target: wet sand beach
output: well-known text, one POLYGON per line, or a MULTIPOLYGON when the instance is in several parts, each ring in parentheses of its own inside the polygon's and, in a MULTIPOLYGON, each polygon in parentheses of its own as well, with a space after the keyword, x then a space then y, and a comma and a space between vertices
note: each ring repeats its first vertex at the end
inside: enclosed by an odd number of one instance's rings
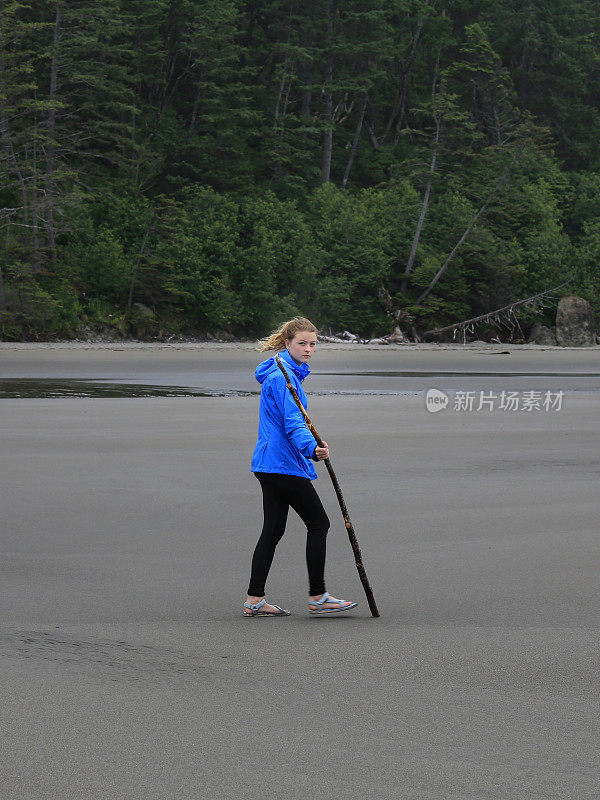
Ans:
POLYGON ((337 800, 551 800, 596 800, 600 794, 600 581, 598 514, 600 471, 600 347, 580 349, 472 345, 468 347, 320 345, 306 383, 310 416, 328 443, 382 617, 371 619, 331 483, 321 463, 316 484, 332 522, 328 539, 327 590, 360 603, 347 616, 308 617, 303 525, 292 511, 267 584, 267 599, 293 611, 287 619, 243 619, 242 610, 252 553, 262 521, 259 484, 249 470, 259 414, 253 368, 263 357, 251 344, 149 345, 0 344, 1 554, 0 688, 4 723, 0 761, 4 797, 22 800, 183 800, 220 796, 228 800, 331 798, 337 800), (455 410, 456 393, 561 393, 560 408, 521 410, 455 410), (429 387, 448 393, 448 408, 430 414, 424 400, 429 387), (182 396, 161 396, 155 387, 180 387, 182 396), (98 387, 127 386, 108 398, 98 387), (147 396, 134 396, 134 386, 148 387, 147 396))

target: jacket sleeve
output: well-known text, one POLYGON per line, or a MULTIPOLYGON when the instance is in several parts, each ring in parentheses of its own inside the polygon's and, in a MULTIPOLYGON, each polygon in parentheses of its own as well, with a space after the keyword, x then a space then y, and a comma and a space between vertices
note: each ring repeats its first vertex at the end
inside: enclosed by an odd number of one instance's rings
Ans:
POLYGON ((313 459, 316 446, 316 442, 314 437, 310 431, 291 393, 287 387, 283 375, 277 381, 274 387, 275 392, 278 399, 278 403, 282 411, 286 435, 299 452, 308 459, 313 459))

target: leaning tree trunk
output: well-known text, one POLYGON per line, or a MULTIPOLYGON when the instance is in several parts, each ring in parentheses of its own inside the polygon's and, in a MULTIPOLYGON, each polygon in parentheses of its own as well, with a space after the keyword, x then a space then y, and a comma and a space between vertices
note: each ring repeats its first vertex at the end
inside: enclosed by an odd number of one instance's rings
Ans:
POLYGON ((6 95, 6 87, 2 59, 0 56, 0 141, 2 145, 2 149, 8 154, 8 160, 10 165, 10 169, 15 176, 21 190, 24 238, 25 248, 29 251, 30 245, 29 218, 29 206, 28 195, 25 177, 17 159, 11 133, 9 118, 6 108, 2 100, 6 95))
POLYGON ((394 122, 396 123, 396 135, 395 146, 406 115, 406 110, 408 95, 408 85, 410 80, 418 45, 425 21, 423 16, 418 18, 416 31, 413 37, 410 52, 402 70, 402 74, 391 111, 381 139, 381 145, 385 141, 394 122))
POLYGON ((333 91, 332 87, 333 77, 333 58, 331 52, 331 48, 333 36, 333 22, 334 4, 333 0, 328 0, 326 7, 326 17, 327 21, 326 30, 326 39, 329 51, 327 57, 325 69, 324 98, 324 112, 325 128, 323 142, 321 173, 321 179, 323 184, 330 182, 333 136, 333 91))
POLYGON ((128 299, 125 312, 125 316, 128 317, 131 312, 134 289, 137 279, 139 268, 144 256, 148 240, 152 227, 154 216, 153 214, 146 229, 135 266, 132 274, 128 299))
POLYGON ((310 119, 311 115, 313 69, 308 65, 302 64, 300 70, 300 77, 303 85, 302 88, 301 115, 302 119, 305 123, 310 119))
POLYGON ((45 180, 46 196, 45 200, 46 206, 45 225, 46 229, 47 243, 51 258, 54 264, 56 263, 55 229, 54 214, 55 169, 56 139, 56 109, 54 105, 57 93, 58 77, 58 52, 61 33, 61 2, 57 2, 50 72, 50 89, 49 94, 50 104, 47 121, 48 135, 48 142, 46 150, 46 163, 45 180))
POLYGON ((6 295, 2 271, 0 266, 0 311, 5 311, 7 307, 6 295))
MULTIPOLYGON (((304 124, 307 124, 311 117, 314 71, 313 63, 310 57, 305 60, 300 59, 299 68, 299 76, 301 84, 301 117, 304 124)), ((312 0, 312 2, 305 4, 307 15, 305 18, 307 22, 301 33, 302 40, 301 45, 304 51, 310 55, 314 47, 314 32, 313 21, 316 17, 317 11, 317 4, 316 0, 312 0)))
POLYGON ((439 114, 436 114, 436 131, 432 156, 428 178, 423 198, 421 210, 417 224, 410 253, 402 279, 400 287, 402 292, 406 292, 408 288, 409 277, 413 269, 421 233, 427 212, 436 164, 440 137, 441 120, 439 114))
POLYGON ((433 289, 449 265, 459 249, 469 236, 480 218, 486 210, 489 204, 503 185, 514 165, 517 163, 520 151, 518 151, 505 169, 494 187, 490 192, 483 203, 442 265, 427 287, 415 301, 419 304, 426 298, 433 289))
POLYGON ((417 251, 421 233, 427 212, 440 143, 441 123, 441 114, 435 111, 436 87, 439 69, 439 64, 441 52, 441 47, 437 55, 432 85, 432 104, 434 107, 434 116, 436 128, 432 155, 427 182, 423 198, 421 210, 417 224, 410 253, 401 282, 401 291, 406 293, 410 274, 413 270, 417 251))
MULTIPOLYGON (((436 92, 441 52, 441 46, 438 50, 432 81, 431 96, 431 102, 435 125, 435 134, 427 181, 423 196, 420 213, 417 221, 410 252, 402 277, 400 288, 402 292, 406 292, 408 288, 409 277, 413 270, 421 234, 428 208, 432 186, 441 140, 442 117, 440 112, 436 110, 436 92)), ((389 341, 402 342, 410 341, 401 327, 409 327, 415 341, 420 341, 413 317, 404 309, 395 305, 390 294, 385 288, 381 287, 379 291, 379 298, 393 318, 394 328, 392 334, 384 338, 389 341)))
POLYGON ((196 122, 203 94, 204 86, 204 69, 201 69, 200 75, 198 79, 193 107, 187 134, 187 144, 189 145, 194 134, 195 130, 196 122))
MULTIPOLYGON (((38 167, 37 144, 35 135, 34 134, 32 165, 32 171, 33 177, 31 193, 31 224, 33 244, 31 264, 33 273, 40 273, 42 270, 42 263, 40 244, 40 233, 39 229, 40 215, 40 205, 38 197, 38 167)), ((34 125, 34 133, 37 128, 37 114, 34 125)))
POLYGON ((347 164, 341 184, 342 188, 346 186, 354 160, 363 124, 368 98, 368 93, 366 90, 359 114, 359 118, 355 132, 347 164))

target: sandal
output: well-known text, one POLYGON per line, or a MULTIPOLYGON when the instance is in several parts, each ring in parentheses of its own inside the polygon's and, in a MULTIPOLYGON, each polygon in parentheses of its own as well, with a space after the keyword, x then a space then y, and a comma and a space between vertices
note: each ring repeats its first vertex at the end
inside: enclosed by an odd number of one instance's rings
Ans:
POLYGON ((251 610, 249 612, 245 610, 243 613, 244 617, 249 617, 260 616, 265 617, 286 616, 291 614, 291 612, 282 608, 275 604, 271 604, 278 610, 275 612, 259 611, 266 604, 266 600, 264 598, 256 604, 251 604, 247 602, 244 602, 244 607, 251 610))
POLYGON ((353 608, 357 606, 357 602, 352 602, 348 605, 342 606, 338 608, 323 608, 323 604, 326 602, 334 603, 344 603, 345 601, 333 597, 326 591, 319 600, 309 600, 309 614, 314 615, 319 615, 342 612, 353 608), (317 605, 318 609, 310 609, 310 605, 317 605))

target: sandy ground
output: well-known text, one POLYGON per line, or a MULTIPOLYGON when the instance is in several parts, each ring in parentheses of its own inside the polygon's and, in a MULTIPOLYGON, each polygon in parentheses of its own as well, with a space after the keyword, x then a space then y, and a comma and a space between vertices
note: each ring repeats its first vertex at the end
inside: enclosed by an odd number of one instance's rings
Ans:
MULTIPOLYGON (((319 344, 311 366, 312 373, 307 388, 312 392, 408 392, 423 391, 434 385, 447 390, 555 390, 600 391, 600 346, 589 348, 570 348, 498 345, 418 345, 390 346, 339 344, 319 344)), ((63 343, 58 344, 0 343, 0 379, 82 379, 115 382, 194 387, 198 389, 258 391, 259 387, 254 378, 254 366, 267 355, 256 352, 256 343, 220 344, 214 343, 180 344, 124 343, 118 345, 63 343)))
MULTIPOLYGON (((581 350, 518 348, 380 348, 322 345, 306 383, 311 417, 329 444, 382 617, 371 619, 331 484, 322 464, 316 484, 333 523, 328 539, 327 586, 332 593, 360 603, 347 617, 308 618, 303 525, 292 513, 267 585, 267 598, 293 610, 291 618, 243 619, 240 612, 261 520, 259 486, 248 468, 256 434, 258 397, 0 399, 2 533, 0 654, 3 733, 0 763, 3 800, 143 800, 209 798, 255 800, 483 800, 596 800, 600 795, 599 550, 598 533, 600 348, 581 350), (462 389, 564 390, 561 410, 426 412, 423 389, 433 386, 452 392, 462 389)), ((262 358, 248 345, 137 346, 3 345, 0 349, 0 378, 75 378, 251 390, 253 366, 262 358)))

